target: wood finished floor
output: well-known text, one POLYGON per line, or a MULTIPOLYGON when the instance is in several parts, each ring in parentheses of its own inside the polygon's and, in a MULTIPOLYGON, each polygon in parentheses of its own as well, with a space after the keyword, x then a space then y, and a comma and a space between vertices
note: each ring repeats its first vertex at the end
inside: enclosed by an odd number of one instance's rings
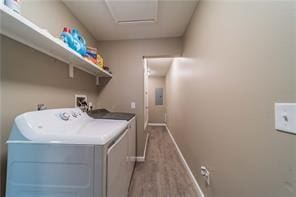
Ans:
POLYGON ((130 188, 129 197, 196 197, 197 195, 192 182, 185 168, 182 163, 177 151, 165 127, 158 126, 160 127, 148 127, 148 131, 150 134, 149 143, 148 141, 146 156, 146 162, 137 162, 135 169, 130 188))

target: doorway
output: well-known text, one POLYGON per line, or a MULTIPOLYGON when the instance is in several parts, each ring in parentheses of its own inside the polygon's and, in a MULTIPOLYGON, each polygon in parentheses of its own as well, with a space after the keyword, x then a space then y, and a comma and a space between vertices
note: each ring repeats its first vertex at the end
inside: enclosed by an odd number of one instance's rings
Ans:
POLYGON ((166 109, 167 111, 166 104, 166 76, 168 72, 173 61, 173 57, 152 57, 150 58, 145 58, 144 61, 144 104, 145 110, 144 108, 145 114, 144 116, 145 120, 145 129, 147 125, 166 125, 166 109))

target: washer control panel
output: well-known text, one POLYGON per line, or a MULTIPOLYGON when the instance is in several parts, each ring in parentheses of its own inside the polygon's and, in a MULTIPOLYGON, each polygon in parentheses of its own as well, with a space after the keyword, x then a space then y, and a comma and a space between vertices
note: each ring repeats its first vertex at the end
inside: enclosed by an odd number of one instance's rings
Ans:
POLYGON ((72 112, 72 117, 77 118, 78 117, 78 113, 76 112, 72 112))
POLYGON ((49 135, 61 134, 65 135, 69 133, 74 133, 78 131, 83 125, 93 120, 93 118, 89 117, 87 113, 83 112, 78 108, 63 108, 59 109, 50 109, 39 111, 28 112, 20 115, 17 117, 15 122, 20 130, 24 131, 24 135, 25 137, 27 132, 28 136, 35 134, 42 135, 51 134, 49 135))
POLYGON ((84 112, 83 112, 79 109, 72 109, 72 110, 70 109, 69 111, 65 111, 59 112, 59 116, 61 120, 68 121, 72 119, 77 119, 82 117, 84 112))
POLYGON ((63 120, 68 121, 70 118, 70 114, 66 112, 62 112, 61 114, 60 112, 60 118, 63 120))

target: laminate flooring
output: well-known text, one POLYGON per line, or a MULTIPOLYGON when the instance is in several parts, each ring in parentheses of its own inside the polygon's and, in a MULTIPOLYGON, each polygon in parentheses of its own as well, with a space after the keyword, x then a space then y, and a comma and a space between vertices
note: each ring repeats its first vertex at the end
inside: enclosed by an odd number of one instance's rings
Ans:
POLYGON ((176 148, 165 127, 159 126, 155 127, 155 126, 152 127, 148 126, 148 131, 150 134, 149 140, 147 146, 146 158, 145 162, 137 162, 131 183, 129 193, 129 197, 196 197, 197 195, 192 182, 179 156, 176 148))

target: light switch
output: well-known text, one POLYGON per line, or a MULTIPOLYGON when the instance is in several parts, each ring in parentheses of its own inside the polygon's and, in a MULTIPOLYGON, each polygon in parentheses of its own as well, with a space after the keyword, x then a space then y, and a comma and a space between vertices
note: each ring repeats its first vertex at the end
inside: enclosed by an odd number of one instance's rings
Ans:
POLYGON ((275 106, 275 126, 277 130, 296 134, 296 103, 276 103, 275 106))
POLYGON ((136 107, 136 103, 135 102, 131 102, 131 109, 135 109, 136 107))

